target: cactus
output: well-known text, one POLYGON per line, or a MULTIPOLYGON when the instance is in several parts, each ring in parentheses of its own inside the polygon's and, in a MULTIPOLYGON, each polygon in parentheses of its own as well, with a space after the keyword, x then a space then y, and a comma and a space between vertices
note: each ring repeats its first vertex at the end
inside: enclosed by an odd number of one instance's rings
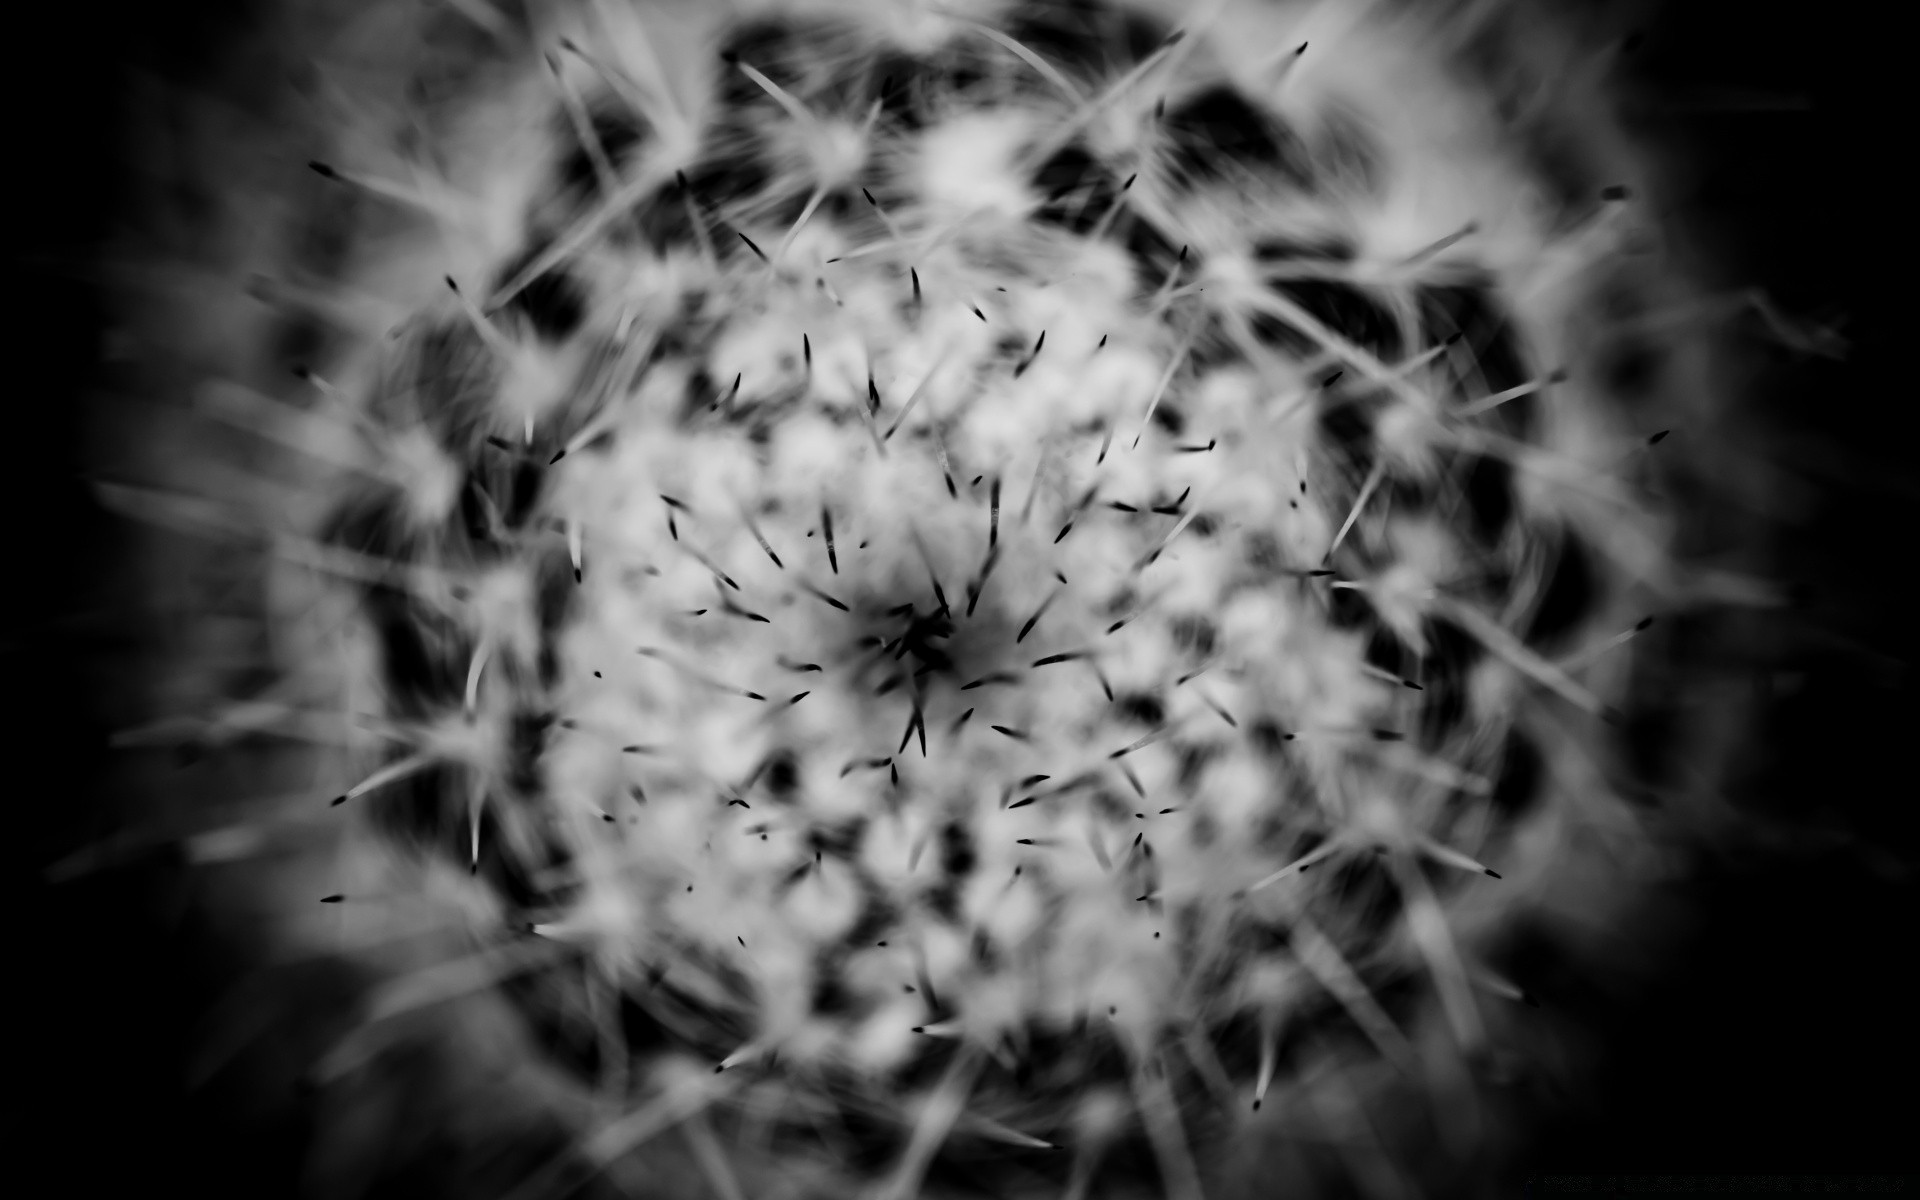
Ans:
POLYGON ((1711 498, 1740 485, 1705 302, 1659 220, 1660 170, 1615 124, 1605 101, 1617 40, 1524 6, 987 4, 531 4, 524 13, 464 0, 443 6, 314 6, 274 28, 314 62, 272 137, 210 133, 200 168, 233 206, 223 264, 257 272, 129 322, 181 366, 193 403, 134 455, 145 481, 102 483, 109 504, 194 537, 249 590, 244 621, 201 608, 194 641, 154 674, 168 719, 124 739, 212 746, 244 766, 248 801, 197 823, 188 853, 270 909, 270 945, 355 962, 378 980, 310 1064, 329 1130, 313 1159, 320 1190, 358 1195, 402 1153, 378 1130, 404 1069, 429 1078, 414 1151, 461 1170, 458 1193, 539 1197, 608 1186, 638 1195, 1148 1197, 1446 1193, 1498 1174, 1542 1093, 1577 1080, 1593 1049, 1526 976, 1542 944, 1638 969, 1591 931, 1632 930, 1741 728, 1740 709, 1651 734, 1636 713, 1659 671, 1669 615, 1775 602, 1765 582, 1695 561, 1711 498), (218 650, 236 630, 265 641, 269 678, 235 678, 218 650), (263 732, 306 748, 246 755, 263 732))

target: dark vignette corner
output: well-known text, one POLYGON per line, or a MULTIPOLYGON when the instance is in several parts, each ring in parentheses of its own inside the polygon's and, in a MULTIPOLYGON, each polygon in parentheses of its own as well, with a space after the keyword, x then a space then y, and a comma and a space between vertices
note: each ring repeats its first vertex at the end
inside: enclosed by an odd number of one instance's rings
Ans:
POLYGON ((1920 861, 1907 742, 1914 726, 1909 544, 1920 510, 1920 476, 1910 464, 1916 417, 1909 378, 1895 362, 1903 311, 1904 189, 1893 183, 1911 101, 1893 99, 1905 73, 1891 58, 1900 40, 1872 0, 1821 5, 1683 0, 1641 28, 1631 74, 1667 96, 1698 96, 1708 89, 1807 98, 1807 111, 1667 113, 1663 135, 1689 147, 1691 234, 1725 265, 1719 285, 1761 285, 1782 310, 1826 322, 1844 316, 1845 362, 1797 356, 1750 338, 1761 378, 1749 411, 1784 437, 1790 474, 1814 490, 1813 510, 1775 536, 1780 571, 1800 590, 1800 606, 1766 640, 1763 671, 1799 674, 1799 690, 1768 697, 1762 732, 1736 769, 1738 803, 1803 827, 1851 830, 1857 849, 1819 849, 1813 838, 1785 858, 1703 860, 1675 898, 1700 914, 1675 960, 1681 965, 1628 1008, 1606 999, 1601 981, 1572 985, 1561 1003, 1595 1025, 1606 1049, 1604 1075, 1579 1109, 1536 1141, 1524 1170, 1536 1174, 1887 1173, 1913 1169, 1917 1048, 1906 944, 1920 861))
POLYGON ((16 227, 12 298, 14 345, 25 370, 14 375, 10 435, 17 452, 0 478, 7 510, 19 514, 8 536, 16 572, 5 589, 0 648, 15 700, 5 725, 15 777, 9 845, 24 954, 16 951, 13 988, 27 1010, 16 1022, 16 1060, 27 1068, 16 1092, 18 1175, 68 1195, 118 1195, 181 1184, 202 1195, 290 1196, 300 1140, 292 1128, 240 1128, 208 1098, 189 1096, 182 1086, 189 1035, 229 974, 228 952, 203 930, 173 922, 163 902, 180 884, 176 867, 156 861, 58 886, 46 881, 45 867, 98 832, 112 809, 101 772, 110 752, 90 681, 102 638, 123 637, 109 583, 127 533, 96 506, 80 478, 87 407, 100 376, 99 349, 107 308, 103 285, 88 268, 113 223, 126 178, 118 152, 127 70, 136 65, 173 78, 196 79, 249 24, 258 0, 159 5, 109 0, 105 3, 21 5, 17 68, 7 73, 16 186, 8 190, 16 227))

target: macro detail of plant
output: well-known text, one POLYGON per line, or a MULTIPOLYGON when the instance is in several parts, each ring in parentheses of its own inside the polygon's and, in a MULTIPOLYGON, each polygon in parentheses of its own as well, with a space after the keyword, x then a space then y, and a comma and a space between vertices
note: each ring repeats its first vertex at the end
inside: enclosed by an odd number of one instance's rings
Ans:
POLYGON ((1752 295, 1713 294, 1662 220, 1666 164, 1622 132, 1611 88, 1624 30, 1571 5, 912 0, 279 5, 235 85, 259 106, 175 96, 148 152, 160 220, 127 239, 117 360, 154 404, 118 405, 96 492, 150 534, 142 567, 169 619, 120 738, 140 777, 224 912, 258 940, 262 970, 211 1023, 205 1074, 279 1036, 320 1113, 315 1194, 496 1195, 1069 1197, 1472 1194, 1592 1065, 1595 1045, 1539 994, 1566 960, 1637 976, 1660 958, 1659 880, 1726 816, 1716 789, 1747 712, 1713 664, 1738 653, 1746 614, 1782 605, 1753 532, 1759 494, 1717 329, 1758 313, 1801 353, 1835 350, 1752 295), (354 964, 347 1001, 287 999, 274 973, 320 958, 354 964))

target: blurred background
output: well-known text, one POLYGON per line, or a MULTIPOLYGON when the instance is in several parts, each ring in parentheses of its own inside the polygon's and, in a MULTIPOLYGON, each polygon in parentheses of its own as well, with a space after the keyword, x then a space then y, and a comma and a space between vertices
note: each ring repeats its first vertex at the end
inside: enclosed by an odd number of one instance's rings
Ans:
MULTIPOLYGON (((1849 346, 1845 361, 1797 355, 1754 334, 1748 341, 1766 372, 1755 415, 1788 431, 1780 464, 1819 496, 1806 523, 1779 532, 1787 577, 1805 585, 1804 634, 1784 642, 1755 686, 1772 687, 1766 756, 1744 764, 1739 802, 1858 837, 1852 844, 1809 836, 1786 859, 1706 861, 1682 888, 1699 920, 1682 931, 1681 970, 1626 1005, 1600 979, 1558 978, 1541 995, 1597 1027, 1611 1048, 1603 1077, 1535 1147, 1530 1168, 1547 1173, 1913 1172, 1917 1006, 1911 985, 1916 854, 1911 547, 1920 513, 1908 268, 1912 67, 1896 63, 1898 6, 1859 0, 1804 5, 1685 0, 1646 21, 1631 69, 1665 99, 1642 110, 1646 131, 1687 150, 1692 233, 1724 257, 1723 283, 1761 285, 1783 311, 1837 327, 1849 346)), ((188 1096, 180 1086, 192 1033, 229 981, 238 950, 196 920, 185 865, 164 856, 54 887, 42 869, 100 829, 107 730, 97 714, 97 651, 133 598, 111 594, 101 570, 128 534, 77 483, 87 392, 98 355, 103 296, 83 264, 113 220, 125 180, 118 142, 128 66, 184 82, 205 77, 254 17, 256 0, 21 5, 13 70, 11 199, 20 223, 12 302, 16 359, 8 426, 13 459, 2 472, 14 560, 0 642, 13 697, 10 847, 20 856, 13 990, 26 1001, 13 1057, 28 1064, 17 1100, 32 1194, 109 1195, 179 1184, 201 1195, 291 1195, 306 1130, 301 1100, 243 1105, 237 1080, 188 1096)), ((318 1000, 349 985, 319 969, 308 983, 318 1000)))

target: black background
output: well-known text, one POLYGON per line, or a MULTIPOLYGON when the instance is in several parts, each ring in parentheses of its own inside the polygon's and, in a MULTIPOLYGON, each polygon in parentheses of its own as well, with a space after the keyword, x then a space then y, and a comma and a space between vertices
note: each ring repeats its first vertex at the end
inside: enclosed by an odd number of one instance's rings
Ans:
MULTIPOLYGON (((86 824, 93 801, 88 772, 106 753, 73 638, 58 636, 64 618, 99 602, 95 567, 113 527, 75 482, 81 402, 96 355, 99 299, 87 283, 44 262, 93 245, 113 212, 120 64, 145 62, 190 79, 246 21, 247 5, 95 3, 15 10, 8 190, 23 264, 10 273, 14 365, 5 426, 6 549, 18 572, 0 590, 9 608, 0 627, 12 713, 7 843, 22 855, 11 951, 15 1074, 17 1170, 40 1173, 22 1194, 124 1194, 183 1184, 203 1194, 278 1196, 290 1191, 299 1127, 244 1126, 214 1098, 184 1098, 177 1083, 186 1033, 222 980, 227 952, 201 931, 161 923, 151 909, 153 875, 135 872, 55 889, 39 883, 39 869, 86 824)), ((1811 97, 1811 113, 1676 116, 1699 142, 1705 188, 1693 200, 1740 265, 1791 311, 1849 314, 1847 364, 1779 362, 1770 410, 1790 426, 1837 439, 1868 469, 1825 480, 1821 511, 1787 545, 1791 568, 1816 588, 1810 618, 1905 664, 1912 661, 1910 554, 1917 506, 1871 481, 1914 479, 1912 329, 1902 294, 1911 289, 1912 192, 1899 179, 1912 153, 1914 67, 1895 61, 1894 6, 1869 0, 1792 5, 1692 1, 1646 27, 1637 68, 1655 80, 1771 89, 1811 97)), ((1599 1091, 1538 1145, 1532 1167, 1549 1173, 1895 1171, 1915 1168, 1912 891, 1836 855, 1802 859, 1789 871, 1710 871, 1690 888, 1710 914, 1678 973, 1626 1011, 1575 994, 1613 1046, 1599 1091)), ((1773 758, 1753 766, 1772 783, 1756 800, 1786 813, 1814 807, 1843 814, 1891 850, 1915 852, 1911 679, 1892 686, 1860 655, 1802 656, 1809 683, 1774 712, 1773 758)))

